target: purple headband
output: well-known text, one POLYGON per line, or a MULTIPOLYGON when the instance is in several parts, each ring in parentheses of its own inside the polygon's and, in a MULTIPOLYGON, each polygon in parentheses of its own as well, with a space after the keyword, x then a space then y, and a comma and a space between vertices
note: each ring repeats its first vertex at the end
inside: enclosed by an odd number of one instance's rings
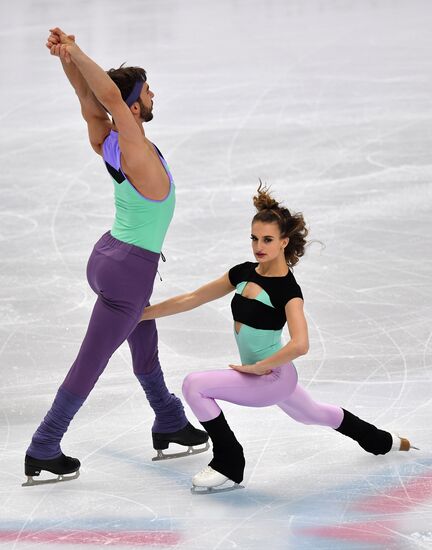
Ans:
POLYGON ((125 101, 128 106, 131 107, 134 102, 138 101, 145 81, 144 79, 140 78, 140 79, 136 81, 131 92, 125 101))

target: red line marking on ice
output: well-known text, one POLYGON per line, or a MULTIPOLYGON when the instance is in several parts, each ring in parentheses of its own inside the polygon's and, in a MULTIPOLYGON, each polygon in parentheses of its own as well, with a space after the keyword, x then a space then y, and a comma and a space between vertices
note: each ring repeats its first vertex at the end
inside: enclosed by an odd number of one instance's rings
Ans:
POLYGON ((128 546, 133 545, 136 547, 143 546, 154 545, 166 546, 175 545, 180 542, 180 534, 167 531, 138 531, 134 532, 86 531, 75 530, 67 531, 60 531, 45 530, 32 532, 28 531, 0 531, 0 542, 10 541, 19 542, 55 543, 58 544, 85 544, 89 545, 94 544, 107 546, 122 545, 128 546))
MULTIPOLYGON (((390 489, 384 494, 373 496, 360 502, 353 507, 356 511, 377 513, 381 515, 399 513, 403 514, 424 502, 432 499, 432 470, 420 475, 415 479, 401 486, 390 489)), ((361 523, 357 522, 323 526, 301 529, 302 534, 325 538, 341 539, 374 543, 388 543, 394 540, 394 532, 397 528, 398 521, 394 518, 388 520, 384 519, 361 523)))
POLYGON ((424 502, 432 499, 432 470, 407 483, 402 486, 397 487, 384 494, 371 497, 355 505, 355 510, 371 512, 377 512, 382 514, 391 513, 403 513, 416 506, 424 502))
POLYGON ((390 543, 394 536, 394 529, 396 525, 396 521, 386 521, 382 521, 359 523, 354 523, 330 526, 325 526, 307 529, 302 529, 302 533, 315 536, 316 537, 355 541, 357 542, 378 543, 390 543))

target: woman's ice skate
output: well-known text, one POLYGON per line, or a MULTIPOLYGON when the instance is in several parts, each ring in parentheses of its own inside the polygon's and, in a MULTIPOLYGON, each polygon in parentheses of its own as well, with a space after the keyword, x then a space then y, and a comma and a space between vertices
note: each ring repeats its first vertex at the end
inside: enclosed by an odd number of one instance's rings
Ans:
POLYGON ((226 487, 222 487, 227 481, 231 481, 228 477, 214 470, 211 466, 207 466, 192 478, 192 482, 193 486, 190 491, 194 494, 205 494, 226 492, 242 488, 245 488, 234 481, 233 484, 226 487))
POLYGON ((391 451, 410 451, 411 449, 420 450, 418 447, 413 446, 407 438, 401 437, 397 434, 395 434, 391 433, 391 434, 393 441, 391 451))

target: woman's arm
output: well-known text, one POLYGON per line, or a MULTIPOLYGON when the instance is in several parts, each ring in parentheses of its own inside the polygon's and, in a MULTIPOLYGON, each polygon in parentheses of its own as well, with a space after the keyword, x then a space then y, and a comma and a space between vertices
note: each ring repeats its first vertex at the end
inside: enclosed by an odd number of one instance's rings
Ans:
POLYGON ((260 375, 269 374, 274 369, 292 361, 298 357, 307 353, 309 348, 308 329, 303 309, 303 300, 300 298, 292 298, 286 305, 285 310, 290 337, 290 341, 285 346, 275 353, 261 361, 259 361, 253 365, 228 365, 233 369, 241 372, 260 375))
POLYGON ((206 303, 220 298, 235 290, 229 280, 227 272, 221 277, 203 286, 192 292, 177 296, 157 304, 146 308, 140 320, 146 320, 158 318, 188 311, 206 303))

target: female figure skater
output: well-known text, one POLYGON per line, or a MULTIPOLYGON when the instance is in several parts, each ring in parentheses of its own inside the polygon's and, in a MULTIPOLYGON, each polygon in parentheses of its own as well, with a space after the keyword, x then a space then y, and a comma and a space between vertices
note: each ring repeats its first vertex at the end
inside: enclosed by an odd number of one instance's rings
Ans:
POLYGON ((65 456, 61 451, 60 442, 72 419, 93 388, 115 350, 127 339, 131 350, 134 373, 142 386, 155 415, 152 431, 153 445, 158 452, 157 459, 185 455, 200 451, 191 447, 207 442, 208 436, 204 431, 195 429, 186 418, 181 401, 167 389, 158 359, 157 332, 154 321, 140 322, 142 311, 149 302, 164 239, 174 212, 175 198, 174 182, 162 155, 156 147, 145 135, 144 124, 153 119, 153 95, 146 80, 146 71, 138 67, 111 69, 107 74, 78 47, 73 36, 53 28, 46 44, 52 55, 60 57, 64 71, 79 99, 83 117, 87 123, 90 143, 95 152, 101 156, 113 182, 116 212, 112 230, 104 234, 96 244, 88 262, 87 275, 89 283, 97 298, 83 343, 76 359, 58 391, 51 408, 33 436, 25 458, 25 472, 28 477, 27 485, 42 483, 32 479, 44 469, 60 476, 50 481, 73 479, 79 475, 79 459, 65 456), (190 447, 186 452, 166 456, 162 452, 172 442, 190 447), (75 472, 74 476, 62 477, 75 472))
POLYGON ((241 365, 230 365, 231 369, 197 372, 188 375, 183 382, 183 393, 189 405, 211 438, 213 445, 213 458, 208 466, 193 477, 193 490, 207 492, 231 479, 235 484, 222 490, 236 489, 243 478, 245 463, 242 447, 231 430, 216 400, 222 400, 244 406, 257 407, 276 405, 292 418, 300 423, 328 426, 358 442, 363 449, 376 455, 385 454, 393 450, 407 450, 411 448, 409 441, 379 429, 338 406, 316 402, 297 382, 297 373, 292 361, 308 352, 308 329, 303 310, 303 296, 291 270, 303 256, 308 232, 302 214, 293 214, 271 197, 267 189, 260 186, 253 200, 257 211, 253 219, 251 235, 253 252, 257 263, 247 262, 235 266, 220 278, 201 287, 193 292, 178 296, 146 308, 142 318, 151 319, 187 311, 235 291, 231 305, 234 322, 234 332, 241 358, 241 365), (291 340, 282 346, 281 332, 286 322, 291 340))

